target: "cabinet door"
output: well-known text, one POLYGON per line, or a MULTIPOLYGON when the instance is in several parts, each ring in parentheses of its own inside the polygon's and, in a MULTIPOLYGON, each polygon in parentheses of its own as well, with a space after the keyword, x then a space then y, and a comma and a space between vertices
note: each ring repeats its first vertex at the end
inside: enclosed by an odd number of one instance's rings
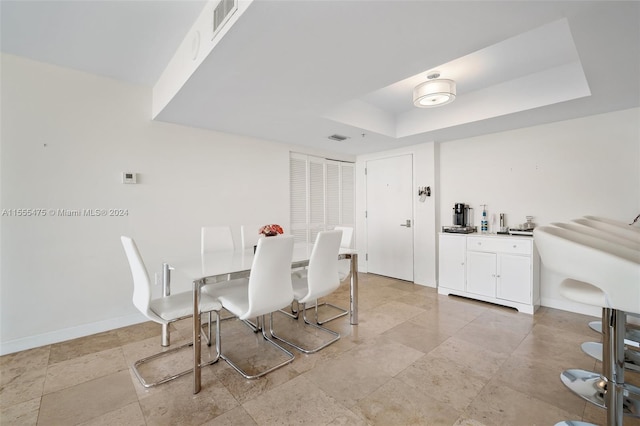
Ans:
POLYGON ((532 303, 531 296, 531 284, 532 280, 531 271, 531 258, 527 256, 504 254, 500 254, 498 258, 498 264, 497 297, 499 298, 526 304, 532 303))
POLYGON ((457 290, 464 291, 465 277, 466 238, 462 236, 441 235, 439 239, 439 286, 457 290))
POLYGON ((496 297, 496 263, 497 261, 495 253, 491 253, 467 251, 467 281, 466 290, 467 292, 494 298, 496 297))

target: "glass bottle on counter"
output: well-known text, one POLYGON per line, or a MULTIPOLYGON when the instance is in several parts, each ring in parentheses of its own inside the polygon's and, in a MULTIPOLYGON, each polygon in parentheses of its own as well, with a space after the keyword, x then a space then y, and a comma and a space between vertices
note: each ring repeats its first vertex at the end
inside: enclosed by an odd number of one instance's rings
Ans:
POLYGON ((487 233, 488 231, 488 220, 487 213, 486 204, 481 204, 482 208, 483 208, 482 212, 481 227, 481 232, 483 233, 487 233))

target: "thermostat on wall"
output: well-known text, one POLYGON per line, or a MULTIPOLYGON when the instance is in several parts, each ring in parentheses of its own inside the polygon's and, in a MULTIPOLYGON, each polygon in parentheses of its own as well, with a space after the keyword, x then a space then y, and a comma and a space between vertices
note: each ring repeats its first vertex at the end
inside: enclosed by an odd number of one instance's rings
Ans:
POLYGON ((129 184, 135 184, 137 180, 137 173, 133 172, 122 172, 122 183, 129 184))

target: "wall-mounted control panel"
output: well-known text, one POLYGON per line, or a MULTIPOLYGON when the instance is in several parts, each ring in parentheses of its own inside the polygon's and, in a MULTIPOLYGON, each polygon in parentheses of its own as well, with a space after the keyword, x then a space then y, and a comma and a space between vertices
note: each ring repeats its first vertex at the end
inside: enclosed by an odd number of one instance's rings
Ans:
POLYGON ((133 172, 122 172, 122 183, 127 184, 133 184, 137 183, 137 173, 133 172))

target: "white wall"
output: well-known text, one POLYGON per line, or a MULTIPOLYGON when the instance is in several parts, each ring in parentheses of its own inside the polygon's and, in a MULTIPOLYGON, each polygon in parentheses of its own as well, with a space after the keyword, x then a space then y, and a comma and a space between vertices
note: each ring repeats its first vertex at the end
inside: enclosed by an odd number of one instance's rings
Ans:
MULTIPOLYGON (((1 170, 0 209, 127 209, 128 215, 120 217, 16 217, 7 212, 0 219, 1 238, 0 277, 0 353, 6 353, 111 329, 144 320, 131 303, 132 283, 125 256, 119 240, 120 235, 131 235, 137 242, 152 277, 166 257, 199 252, 200 227, 204 225, 231 224, 238 238, 241 223, 255 229, 266 223, 279 223, 286 229, 289 224, 289 146, 243 137, 151 121, 151 89, 2 54, 1 170), (127 185, 120 183, 121 171, 139 172, 138 185, 127 185)), ((191 285, 177 273, 172 283, 172 291, 189 290, 191 285)))
MULTIPOLYGON (((414 274, 416 283, 429 286, 437 286, 437 234, 443 225, 451 225, 451 209, 456 202, 464 202, 474 208, 475 224, 480 226, 481 204, 487 204, 490 219, 494 214, 499 225, 499 213, 506 213, 508 226, 514 226, 525 221, 530 214, 538 225, 559 221, 566 221, 586 215, 604 216, 630 222, 640 211, 640 108, 622 111, 444 143, 430 143, 358 157, 356 173, 357 212, 358 248, 364 251, 367 243, 365 229, 366 191, 364 169, 367 160, 411 153, 414 157, 414 224, 414 274), (425 203, 417 203, 418 186, 432 186, 432 197, 425 203)), ((556 288, 563 278, 542 267, 541 288, 542 305, 599 316, 599 309, 570 302, 560 296, 556 288)), ((360 270, 366 272, 367 266, 364 256, 360 256, 360 270)))
MULTIPOLYGON (((486 204, 490 216, 506 213, 508 226, 514 226, 525 221, 525 215, 532 215, 538 225, 561 221, 566 221, 586 215, 604 216, 629 222, 640 212, 640 108, 627 110, 440 144, 439 164, 441 225, 451 225, 451 210, 455 202, 468 203, 475 211, 475 224, 479 227, 481 204, 486 204)), ((541 289, 542 305, 597 315, 599 310, 569 303, 558 294, 557 287, 561 278, 543 268, 541 289)))
MULTIPOLYGON (((151 89, 1 54, 0 209, 128 209, 127 217, 0 217, 0 354, 111 329, 143 320, 131 303, 131 279, 118 236, 128 234, 136 239, 153 276, 166 256, 199 252, 199 227, 206 224, 230 224, 237 228, 241 223, 256 228, 265 223, 289 224, 288 167, 290 146, 248 138, 151 121, 151 89), (121 171, 139 172, 138 185, 124 185, 119 182, 121 171)), ((415 282, 421 285, 436 286, 436 235, 441 225, 448 225, 452 203, 463 201, 477 208, 487 202, 490 213, 506 212, 511 226, 532 214, 539 224, 593 214, 628 220, 640 212, 640 162, 639 109, 619 112, 441 144, 430 143, 357 158, 357 249, 365 248, 363 165, 367 160, 406 153, 414 155, 415 282), (432 186, 432 196, 424 203, 417 203, 418 186, 432 186)), ((542 296, 544 305, 578 310, 564 303, 554 290, 558 277, 543 274, 542 296)), ((177 274, 172 290, 188 290, 190 285, 177 274)), ((300 152, 316 155, 330 154, 296 148, 300 152)), ((360 269, 367 271, 362 255, 360 269)), ((331 158, 354 161, 334 154, 331 158)))

